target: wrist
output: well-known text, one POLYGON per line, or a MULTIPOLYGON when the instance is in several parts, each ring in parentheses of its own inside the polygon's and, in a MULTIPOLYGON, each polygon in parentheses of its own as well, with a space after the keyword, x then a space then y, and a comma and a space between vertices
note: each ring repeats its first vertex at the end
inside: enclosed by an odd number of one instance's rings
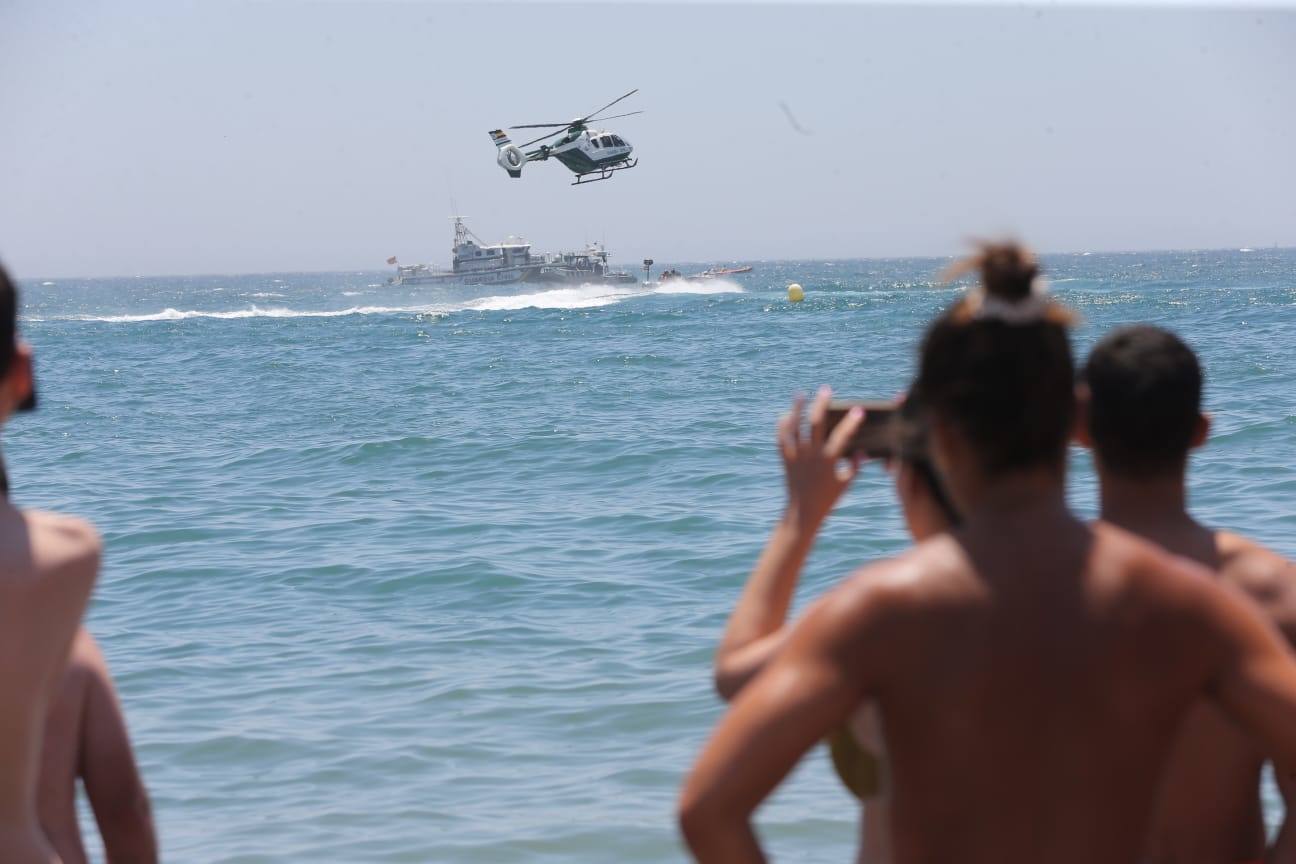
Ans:
POLYGON ((791 536, 806 540, 813 539, 824 520, 824 516, 789 502, 784 509, 780 522, 780 528, 791 536))

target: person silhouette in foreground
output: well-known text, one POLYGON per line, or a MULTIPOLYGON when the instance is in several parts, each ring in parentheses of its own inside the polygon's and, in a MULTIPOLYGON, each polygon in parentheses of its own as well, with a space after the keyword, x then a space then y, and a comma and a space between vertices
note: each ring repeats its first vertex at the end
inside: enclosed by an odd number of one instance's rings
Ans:
MULTIPOLYGON (((101 544, 91 525, 79 519, 45 512, 19 510, 0 498, 0 860, 8 864, 46 864, 58 860, 42 832, 37 815, 36 792, 47 709, 60 684, 67 658, 98 572, 101 544)), ((0 424, 16 410, 33 405, 31 349, 16 338, 17 290, 0 268, 0 424)))
MULTIPOLYGON (((1249 595, 1272 619, 1290 643, 1296 644, 1296 566, 1277 554, 1235 534, 1202 526, 1188 513, 1186 480, 1189 452, 1206 441, 1211 420, 1201 411, 1202 374, 1197 357, 1176 335, 1162 329, 1146 325, 1122 328, 1106 336, 1093 348, 1081 376, 1077 440, 1092 448, 1100 485, 1102 519, 1216 571, 1220 581, 1249 595)), ((1258 786, 1265 753, 1214 705, 1206 701, 1191 711, 1179 732, 1163 782, 1145 859, 1150 864, 1182 864, 1259 861, 1266 857, 1266 837, 1258 786)), ((1281 842, 1292 855, 1290 830, 1281 842)))
POLYGON ((82 781, 100 833, 107 864, 155 864, 159 855, 147 791, 137 768, 123 714, 108 667, 96 642, 83 627, 75 638, 70 659, 49 713, 44 740, 38 798, 40 825, 64 864, 84 864, 88 861, 77 818, 76 795, 78 778, 82 781))
MULTIPOLYGON (((107 665, 93 637, 83 626, 76 636, 59 689, 52 699, 43 742, 37 800, 40 827, 63 864, 85 864, 88 860, 81 836, 76 807, 76 783, 82 779, 104 844, 105 857, 109 864, 154 864, 158 856, 148 796, 136 766, 124 718, 107 665)), ((0 498, 8 498, 10 489, 6 467, 0 458, 0 498)))
MULTIPOLYGON (((930 420, 932 456, 963 523, 895 558, 866 566, 811 606, 768 666, 740 692, 703 749, 683 786, 678 811, 685 840, 699 861, 760 861, 763 856, 751 823, 752 814, 806 752, 868 699, 880 709, 891 773, 892 841, 895 861, 1136 863, 1144 849, 1154 796, 1179 723, 1203 697, 1215 703, 1280 764, 1296 764, 1296 664, 1271 622, 1244 596, 1218 583, 1212 573, 1106 522, 1088 525, 1069 512, 1064 499, 1065 455, 1074 419, 1074 377, 1067 332, 1070 313, 1044 295, 1033 257, 1014 244, 985 245, 974 262, 982 282, 931 325, 923 341, 916 392, 930 420)), ((847 439, 812 423, 811 442, 831 458, 841 455, 847 439)))
MULTIPOLYGON (((787 485, 787 504, 730 617, 715 659, 714 673, 717 692, 728 702, 773 659, 791 631, 785 620, 800 573, 824 522, 860 470, 860 460, 844 466, 824 453, 804 432, 804 398, 797 396, 790 413, 779 419, 777 437, 787 485)), ((885 864, 890 861, 885 748, 874 704, 857 707, 845 725, 828 736, 828 743, 833 765, 845 788, 861 801, 861 839, 857 860, 862 864, 885 864)), ((887 461, 906 526, 916 543, 948 530, 959 521, 927 454, 925 431, 917 417, 916 399, 910 397, 904 402, 893 454, 887 461)), ((811 408, 811 424, 821 423, 832 394, 826 387, 819 392, 811 408)), ((865 419, 862 411, 843 420, 851 435, 865 419)))

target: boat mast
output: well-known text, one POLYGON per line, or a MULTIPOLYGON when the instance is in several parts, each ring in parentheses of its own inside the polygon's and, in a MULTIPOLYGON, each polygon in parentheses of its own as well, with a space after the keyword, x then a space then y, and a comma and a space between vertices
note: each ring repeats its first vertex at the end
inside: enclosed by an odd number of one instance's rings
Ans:
POLYGON ((487 244, 478 237, 465 225, 463 220, 467 218, 460 215, 455 215, 450 217, 454 224, 454 246, 458 246, 464 243, 470 238, 476 242, 479 246, 485 247, 487 244))

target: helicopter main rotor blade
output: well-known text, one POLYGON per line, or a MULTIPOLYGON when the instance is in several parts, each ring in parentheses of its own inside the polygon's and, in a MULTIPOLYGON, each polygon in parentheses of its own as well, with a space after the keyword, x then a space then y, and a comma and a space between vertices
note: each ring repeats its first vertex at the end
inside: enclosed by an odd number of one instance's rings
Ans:
POLYGON ((598 122, 604 122, 643 113, 645 113, 641 110, 618 115, 614 115, 607 117, 598 118, 598 122))
MULTIPOLYGON (((522 148, 525 148, 544 140, 562 134, 566 129, 559 129, 559 130, 546 134, 523 144, 517 145, 522 148)), ((527 128, 525 127, 512 127, 515 128, 527 128)))
POLYGON ((572 125, 570 122, 558 123, 535 124, 517 125, 510 126, 506 128, 513 129, 549 128, 564 127, 572 125))
POLYGON ((581 122, 585 122, 591 120, 604 111, 621 101, 638 92, 638 88, 637 88, 611 102, 587 116, 582 118, 581 122))

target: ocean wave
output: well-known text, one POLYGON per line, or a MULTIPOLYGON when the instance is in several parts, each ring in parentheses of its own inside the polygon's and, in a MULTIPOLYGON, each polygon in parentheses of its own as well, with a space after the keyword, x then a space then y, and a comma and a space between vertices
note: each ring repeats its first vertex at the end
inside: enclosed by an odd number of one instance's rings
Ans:
POLYGON ((254 318, 316 318, 339 317, 355 315, 392 314, 434 314, 445 310, 426 306, 414 307, 386 307, 378 306, 352 307, 336 310, 299 310, 288 308, 261 308, 253 306, 248 309, 222 311, 165 309, 155 313, 96 316, 79 316, 75 320, 115 323, 129 323, 186 320, 196 318, 207 318, 224 320, 254 318))
MULTIPOLYGON (((182 310, 170 307, 157 312, 132 314, 73 316, 70 320, 118 323, 177 321, 199 318, 226 320, 257 318, 327 318, 359 315, 404 314, 439 315, 469 311, 489 312, 528 309, 586 309, 610 305, 635 297, 658 295, 711 295, 743 292, 743 288, 735 283, 718 279, 701 282, 674 282, 648 287, 637 284, 616 285, 584 284, 579 286, 561 287, 525 294, 495 295, 451 304, 447 303, 411 306, 355 306, 333 310, 304 310, 285 307, 261 307, 254 304, 248 308, 229 310, 182 310)), ((263 293, 249 296, 282 296, 263 293)), ((360 292, 344 292, 344 296, 351 296, 360 292)))
POLYGON ((688 294, 705 295, 744 292, 742 287, 730 281, 717 279, 700 282, 670 281, 664 285, 646 286, 635 284, 616 285, 586 284, 575 287, 556 288, 531 294, 503 295, 484 298, 467 304, 465 308, 480 311, 509 311, 529 308, 548 309, 572 309, 595 308, 615 304, 631 298, 656 295, 688 294))
POLYGON ((586 284, 576 287, 559 288, 526 294, 492 296, 473 301, 465 305, 465 309, 481 311, 507 311, 531 308, 546 309, 571 309, 594 308, 609 305, 639 294, 650 293, 644 289, 637 290, 628 286, 624 287, 586 284))
POLYGON ((716 278, 698 282, 693 282, 678 280, 669 282, 654 289, 653 293, 664 294, 690 294, 705 295, 735 293, 744 293, 744 289, 737 283, 729 280, 716 278))

